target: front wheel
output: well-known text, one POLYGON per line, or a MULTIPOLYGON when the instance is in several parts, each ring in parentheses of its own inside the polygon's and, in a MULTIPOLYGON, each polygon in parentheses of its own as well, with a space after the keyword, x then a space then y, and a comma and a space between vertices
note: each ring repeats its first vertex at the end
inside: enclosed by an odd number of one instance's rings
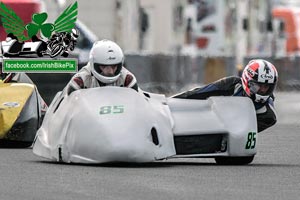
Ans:
POLYGON ((253 156, 241 157, 216 157, 215 160, 218 165, 244 165, 248 164, 252 162, 254 158, 254 154, 253 156))
POLYGON ((64 48, 60 45, 53 45, 53 49, 52 47, 50 57, 52 58, 57 56, 61 54, 64 50, 64 48))

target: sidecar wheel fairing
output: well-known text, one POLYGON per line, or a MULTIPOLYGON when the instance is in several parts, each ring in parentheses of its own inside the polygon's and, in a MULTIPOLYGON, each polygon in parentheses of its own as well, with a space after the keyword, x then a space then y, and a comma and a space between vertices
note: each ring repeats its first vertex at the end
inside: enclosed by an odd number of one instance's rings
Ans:
POLYGON ((256 116, 255 110, 253 104, 249 98, 241 97, 211 97, 206 100, 202 100, 169 98, 168 102, 174 121, 174 138, 176 150, 176 157, 231 157, 250 157, 256 154, 257 131, 256 116))
POLYGON ((31 146, 34 139, 41 120, 41 112, 38 99, 39 95, 34 85, 25 83, 5 83, 0 85, 0 90, 1 94, 0 101, 0 147, 27 147, 31 146))

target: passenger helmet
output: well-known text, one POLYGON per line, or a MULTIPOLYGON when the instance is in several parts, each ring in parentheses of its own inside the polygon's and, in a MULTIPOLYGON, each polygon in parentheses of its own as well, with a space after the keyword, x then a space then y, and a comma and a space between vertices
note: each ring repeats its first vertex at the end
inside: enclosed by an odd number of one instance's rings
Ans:
POLYGON ((278 79, 278 74, 276 69, 274 65, 267 61, 262 59, 257 59, 255 60, 251 60, 248 64, 243 71, 241 81, 242 79, 242 85, 244 90, 246 94, 250 97, 256 102, 262 102, 262 103, 266 102, 271 95, 272 95, 277 83, 278 79))

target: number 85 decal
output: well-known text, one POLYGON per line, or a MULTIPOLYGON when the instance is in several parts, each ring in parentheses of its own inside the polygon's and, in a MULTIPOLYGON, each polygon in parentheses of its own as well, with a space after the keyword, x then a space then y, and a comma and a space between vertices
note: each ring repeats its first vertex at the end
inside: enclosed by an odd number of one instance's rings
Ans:
POLYGON ((256 132, 249 132, 248 135, 246 144, 245 149, 254 149, 256 144, 256 132))
POLYGON ((104 106, 100 107, 100 111, 99 113, 100 115, 105 114, 117 114, 124 113, 124 106, 122 105, 117 105, 115 106, 104 106))

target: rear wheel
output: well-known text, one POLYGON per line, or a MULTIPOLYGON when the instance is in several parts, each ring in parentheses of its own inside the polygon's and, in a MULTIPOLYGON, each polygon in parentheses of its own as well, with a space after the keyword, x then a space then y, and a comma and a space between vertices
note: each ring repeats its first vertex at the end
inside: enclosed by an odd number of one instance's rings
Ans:
POLYGON ((254 154, 253 156, 243 157, 216 157, 215 160, 218 165, 244 165, 248 164, 252 162, 254 158, 254 154))

